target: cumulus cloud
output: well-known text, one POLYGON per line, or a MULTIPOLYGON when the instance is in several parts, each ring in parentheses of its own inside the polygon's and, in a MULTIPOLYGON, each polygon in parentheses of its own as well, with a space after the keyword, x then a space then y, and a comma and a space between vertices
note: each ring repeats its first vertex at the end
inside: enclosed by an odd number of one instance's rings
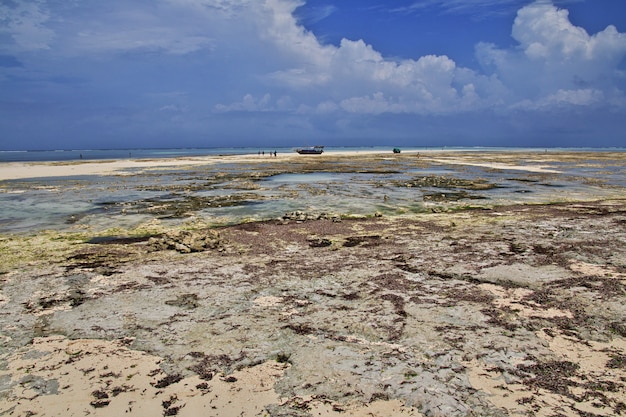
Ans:
POLYGON ((603 32, 590 36, 584 28, 574 26, 569 20, 569 12, 564 9, 559 9, 551 4, 539 2, 521 9, 518 13, 513 26, 512 35, 519 43, 526 56, 531 60, 538 60, 546 62, 567 64, 571 62, 578 63, 596 61, 600 64, 615 65, 626 50, 626 35, 618 33, 614 26, 608 26, 603 32))
MULTIPOLYGON (((330 92, 317 108, 329 108, 329 99, 347 112, 379 114, 385 112, 397 113, 442 114, 506 105, 519 108, 519 103, 526 103, 525 108, 545 108, 552 104, 595 105, 602 102, 594 92, 592 100, 581 100, 592 91, 599 92, 605 99, 622 93, 614 90, 615 81, 621 76, 617 67, 626 53, 626 34, 619 33, 613 25, 594 35, 590 35, 582 28, 574 26, 569 20, 568 12, 545 1, 539 1, 520 9, 513 24, 512 36, 518 43, 517 48, 499 49, 489 44, 478 44, 476 54, 486 71, 482 73, 459 67, 450 57, 432 55, 402 61, 386 59, 372 46, 360 40, 343 39, 338 46, 320 44, 313 34, 298 25, 293 13, 299 3, 285 0, 267 0, 266 5, 269 18, 265 33, 266 37, 291 58, 287 64, 292 66, 270 73, 269 78, 284 85, 299 89, 321 88, 330 92), (536 106, 527 105, 536 101, 536 106)), ((467 2, 457 1, 446 5, 451 10, 460 10, 467 6, 467 2)), ((493 5, 492 0, 480 2, 479 7, 493 5)))
POLYGON ((271 102, 271 94, 265 94, 260 98, 256 98, 251 94, 247 94, 241 99, 243 100, 227 105, 219 104, 215 106, 215 110, 219 112, 239 111, 251 112, 275 110, 271 102))
MULTIPOLYGON (((20 90, 15 82, 13 100, 34 99, 46 94, 36 76, 52 79, 68 72, 82 80, 81 86, 60 99, 55 95, 48 103, 90 94, 89 101, 132 103, 137 109, 150 108, 161 114, 183 113, 189 122, 204 126, 205 116, 231 120, 223 114, 233 112, 232 118, 244 118, 257 111, 265 118, 292 118, 294 126, 313 124, 346 128, 346 123, 385 117, 460 116, 474 120, 473 114, 529 112, 547 113, 549 109, 626 108, 624 94, 626 76, 619 68, 626 55, 626 35, 612 26, 592 35, 571 23, 568 12, 547 1, 538 1, 520 8, 512 25, 513 46, 504 48, 488 43, 477 44, 475 52, 481 69, 463 68, 450 56, 436 54, 403 59, 387 58, 375 46, 360 39, 343 39, 336 44, 326 44, 304 26, 297 11, 306 0, 156 0, 152 2, 131 2, 116 0, 101 2, 59 2, 55 0, 10 1, 0 4, 0 35, 5 42, 0 43, 0 71, 26 74, 18 81, 26 85, 30 76, 33 82, 20 90), (184 102, 157 95, 171 90, 186 93, 184 102), (68 58, 78 65, 72 68, 61 58, 68 58)), ((429 0, 408 6, 415 12, 421 7, 436 7, 451 13, 468 13, 470 9, 486 11, 500 6, 509 8, 527 4, 527 0, 429 0)), ((333 6, 317 10, 319 20, 336 11, 333 6)), ((57 83, 49 89, 51 95, 60 88, 57 83)))
POLYGON ((336 106, 353 113, 371 113, 378 114, 382 112, 404 113, 408 112, 429 113, 446 113, 464 108, 470 99, 475 106, 493 103, 492 92, 496 91, 498 82, 465 69, 458 68, 453 60, 446 56, 428 55, 415 60, 398 61, 386 59, 371 45, 366 44, 363 40, 341 40, 339 46, 322 45, 312 33, 299 26, 293 13, 299 3, 281 0, 270 0, 266 2, 270 25, 265 30, 265 36, 291 58, 287 61, 293 66, 269 74, 269 80, 301 90, 316 88, 330 91, 329 96, 321 98, 323 105, 310 104, 312 109, 329 108, 329 101, 333 101, 336 106), (483 97, 479 100, 481 92, 483 97))
MULTIPOLYGON (((537 2, 521 9, 518 13, 512 29, 512 36, 520 44, 514 49, 499 49, 490 44, 478 44, 477 49, 477 57, 486 69, 493 72, 510 89, 512 100, 527 103, 534 101, 542 104, 571 102, 579 105, 581 100, 554 100, 549 98, 563 96, 563 92, 569 92, 567 96, 587 96, 590 91, 598 91, 606 95, 615 95, 614 87, 624 75, 617 66, 626 55, 626 34, 619 33, 614 26, 609 26, 604 30, 591 36, 583 28, 574 26, 569 19, 567 10, 561 9, 548 2, 537 2)), ((599 103, 599 100, 587 100, 587 104, 599 103)))
MULTIPOLYGON (((246 95, 240 102, 215 105, 215 111, 263 111, 296 109, 316 113, 332 108, 352 113, 386 113, 448 114, 522 103, 537 102, 546 107, 550 103, 579 103, 580 100, 549 100, 566 92, 600 91, 605 99, 614 99, 622 93, 614 86, 621 75, 617 67, 626 54, 626 35, 611 26, 593 36, 570 22, 567 10, 558 8, 548 1, 538 1, 520 9, 512 26, 512 36, 519 44, 514 48, 500 49, 490 44, 477 44, 476 55, 485 72, 479 72, 458 66, 451 56, 431 55, 401 60, 385 58, 375 47, 359 39, 342 39, 338 46, 324 44, 298 21, 296 10, 303 5, 303 0, 160 0, 153 9, 139 3, 124 3, 124 7, 106 7, 99 3, 88 10, 78 2, 70 14, 52 17, 44 0, 0 6, 6 24, 5 31, 11 34, 17 48, 32 49, 56 48, 55 53, 74 55, 90 55, 133 52, 157 54, 185 55, 201 51, 216 54, 214 63, 225 71, 238 74, 241 87, 258 91, 261 80, 268 96, 290 96, 290 106, 274 104, 270 107, 264 99, 246 95), (87 17, 98 13, 98 21, 87 17)), ((430 0, 413 4, 409 8, 442 6, 450 11, 460 12, 471 6, 480 10, 492 7, 498 2, 487 0, 475 2, 430 0)), ((335 10, 331 7, 319 11, 322 18, 335 10)), ((599 100, 586 100, 587 105, 599 104, 599 100)), ((509 8, 518 0, 504 2, 509 8)))
POLYGON ((546 96, 534 101, 528 100, 524 100, 513 105, 512 108, 516 109, 531 110, 539 110, 565 106, 590 106, 605 101, 605 94, 601 91, 593 89, 588 89, 566 90, 560 89, 554 93, 546 96))

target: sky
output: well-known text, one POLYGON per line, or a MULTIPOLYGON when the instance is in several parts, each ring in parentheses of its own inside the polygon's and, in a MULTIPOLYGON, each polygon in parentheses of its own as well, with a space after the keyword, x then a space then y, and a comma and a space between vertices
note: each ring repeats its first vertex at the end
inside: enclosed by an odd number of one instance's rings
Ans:
POLYGON ((329 146, 447 146, 626 147, 626 0, 91 0, 0 0, 0 150, 204 147, 269 147, 323 144, 329 146))

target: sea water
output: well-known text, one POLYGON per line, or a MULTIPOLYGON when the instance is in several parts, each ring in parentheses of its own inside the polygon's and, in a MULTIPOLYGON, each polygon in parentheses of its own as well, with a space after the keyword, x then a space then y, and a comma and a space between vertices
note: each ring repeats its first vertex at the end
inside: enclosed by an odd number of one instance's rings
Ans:
MULTIPOLYGON (((193 148, 143 149, 78 149, 56 150, 30 150, 24 151, 0 150, 0 162, 26 162, 96 160, 139 159, 185 157, 220 155, 228 155, 269 154, 275 152, 281 154, 294 152, 297 147, 273 147, 235 147, 193 148)), ((477 147, 434 147, 410 146, 400 148, 405 152, 433 151, 472 152, 545 152, 546 148, 477 147)), ((326 153, 372 151, 379 152, 391 152, 395 146, 343 147, 330 146, 323 149, 326 153)), ((626 152, 626 148, 549 148, 553 152, 566 151, 621 152, 626 152)))
MULTIPOLYGON (((282 172, 272 173, 272 164, 261 161, 255 165, 227 162, 172 169, 158 168, 129 175, 101 175, 0 181, 0 233, 30 233, 45 229, 66 230, 101 230, 117 227, 132 227, 155 219, 165 224, 176 224, 194 218, 218 225, 278 218, 291 211, 301 211, 314 214, 371 215, 377 212, 387 215, 399 215, 436 209, 453 209, 463 206, 491 206, 504 204, 539 203, 624 196, 626 188, 626 169, 619 160, 560 161, 551 160, 545 163, 558 174, 546 174, 520 170, 507 170, 430 161, 426 164, 416 164, 412 158, 391 158, 377 166, 385 168, 380 172, 343 172, 329 168, 326 172, 285 172, 289 164, 281 164, 282 172), (451 177, 471 180, 480 179, 497 186, 486 190, 467 190, 467 195, 457 200, 426 201, 425 194, 449 194, 460 190, 431 187, 408 187, 412 179, 431 176, 451 177), (158 207, 179 207, 176 213, 158 207)), ((155 150, 146 150, 142 155, 156 157, 155 150)), ((250 148, 240 150, 244 154, 254 153, 250 148)), ((159 150, 170 156, 175 150, 159 150)), ((101 153, 102 157, 110 158, 111 154, 101 153)), ((176 150, 180 154, 192 150, 176 150)))

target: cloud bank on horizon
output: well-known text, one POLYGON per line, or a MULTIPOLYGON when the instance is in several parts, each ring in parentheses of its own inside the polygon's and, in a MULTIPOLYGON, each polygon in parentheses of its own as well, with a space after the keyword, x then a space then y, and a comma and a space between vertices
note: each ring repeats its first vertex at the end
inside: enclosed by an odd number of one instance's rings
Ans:
MULTIPOLYGON (((480 41, 474 45, 475 67, 461 66, 450 52, 405 58, 387 55, 362 39, 342 38, 335 43, 324 41, 324 35, 308 29, 298 13, 308 6, 301 0, 161 0, 153 2, 18 0, 0 3, 0 149, 214 146, 298 145, 311 141, 340 145, 383 145, 388 143, 417 146, 472 145, 532 146, 625 146, 626 108, 626 35, 611 24, 593 34, 571 22, 568 10, 548 1, 421 1, 399 9, 379 4, 377 13, 409 15, 438 7, 440 13, 488 12, 504 6, 518 8, 511 22, 510 39, 497 43, 480 41)), ((333 14, 338 6, 327 4, 309 11, 316 14, 311 21, 320 21, 333 14)), ((418 36, 396 40, 408 44, 422 42, 418 36)))

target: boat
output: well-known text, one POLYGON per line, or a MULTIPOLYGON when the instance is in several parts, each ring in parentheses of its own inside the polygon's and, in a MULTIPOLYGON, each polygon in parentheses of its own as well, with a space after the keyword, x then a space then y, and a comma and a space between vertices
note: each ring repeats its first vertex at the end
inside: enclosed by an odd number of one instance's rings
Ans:
POLYGON ((323 153, 323 150, 324 146, 311 146, 313 147, 299 148, 295 149, 296 152, 300 154, 309 154, 318 155, 323 153))

